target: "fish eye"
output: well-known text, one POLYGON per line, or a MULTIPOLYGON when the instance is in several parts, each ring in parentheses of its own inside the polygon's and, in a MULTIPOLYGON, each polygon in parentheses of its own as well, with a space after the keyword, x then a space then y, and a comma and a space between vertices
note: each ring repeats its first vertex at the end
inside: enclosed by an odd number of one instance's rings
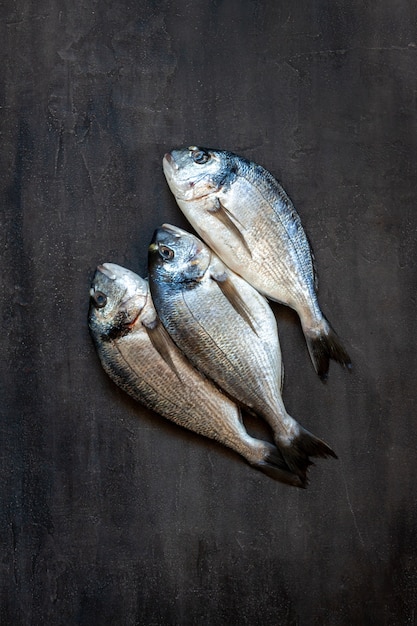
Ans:
POLYGON ((107 297, 103 292, 99 291, 95 291, 91 296, 93 303, 96 308, 102 308, 106 305, 107 301, 107 297))
POLYGON ((166 260, 170 260, 174 258, 174 251, 170 248, 164 245, 160 245, 159 248, 159 253, 162 258, 166 260))
POLYGON ((209 153, 206 149, 193 147, 191 150, 191 156, 196 164, 203 164, 205 163, 211 158, 209 153))

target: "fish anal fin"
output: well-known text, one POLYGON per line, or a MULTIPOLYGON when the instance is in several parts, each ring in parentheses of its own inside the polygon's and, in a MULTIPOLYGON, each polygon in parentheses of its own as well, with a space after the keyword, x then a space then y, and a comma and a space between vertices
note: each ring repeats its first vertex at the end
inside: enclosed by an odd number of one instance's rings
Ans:
MULTIPOLYGON (((252 256, 251 251, 246 241, 244 236, 235 223, 232 219, 232 215, 224 205, 223 205, 217 197, 214 204, 208 211, 212 214, 231 232, 238 238, 251 258, 252 256)), ((234 219, 241 225, 239 221, 233 216, 234 219)))
POLYGON ((236 311, 244 320, 248 324, 255 334, 257 333, 250 316, 250 311, 226 271, 220 274, 212 274, 211 277, 219 286, 223 294, 227 299, 236 311))
POLYGON ((168 333, 159 319, 156 316, 153 320, 141 321, 153 346, 167 364, 181 382, 181 379, 178 371, 175 365, 171 355, 173 343, 168 333))

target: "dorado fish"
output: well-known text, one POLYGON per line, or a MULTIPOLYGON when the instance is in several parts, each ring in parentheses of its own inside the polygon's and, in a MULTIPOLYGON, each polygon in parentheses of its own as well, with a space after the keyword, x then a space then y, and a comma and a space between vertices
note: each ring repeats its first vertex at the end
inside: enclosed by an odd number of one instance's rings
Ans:
POLYGON ((251 465, 277 480, 294 486, 303 487, 303 481, 288 469, 280 453, 273 444, 251 437, 244 428, 238 407, 194 369, 172 341, 157 316, 151 297, 147 281, 127 269, 111 263, 105 263, 97 268, 90 292, 89 327, 104 370, 120 387, 141 403, 177 424, 204 436, 215 440, 242 455, 251 465))
POLYGON ((329 359, 333 359, 347 368, 351 368, 351 361, 339 339, 320 309, 316 293, 317 282, 313 256, 308 240, 292 202, 275 178, 262 167, 230 152, 193 147, 186 149, 174 150, 163 157, 163 168, 168 184, 185 216, 205 242, 212 248, 228 267, 241 276, 269 299, 288 305, 298 313, 314 368, 323 381, 328 377, 329 359))
POLYGON ((148 266, 150 288, 158 315, 171 337, 193 365, 239 404, 264 419, 272 428, 274 440, 290 470, 296 473, 304 483, 311 456, 336 456, 331 448, 306 430, 286 412, 281 395, 283 373, 280 348, 275 317, 266 300, 258 291, 224 265, 218 257, 198 238, 172 225, 164 225, 156 230, 149 249, 148 266))

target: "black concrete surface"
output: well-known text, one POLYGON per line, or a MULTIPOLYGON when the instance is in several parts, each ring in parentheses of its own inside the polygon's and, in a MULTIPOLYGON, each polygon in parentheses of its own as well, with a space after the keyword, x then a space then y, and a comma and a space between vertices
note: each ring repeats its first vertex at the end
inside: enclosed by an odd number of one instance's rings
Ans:
POLYGON ((216 0, 174 1, 16 0, 1 4, 1 304, 1 602, 1 625, 277 625, 416 624, 416 522, 416 275, 417 43, 415 2, 216 0), (147 245, 154 229, 164 221, 188 227, 165 183, 160 161, 167 150, 192 143, 233 150, 264 165, 278 177, 294 201, 314 247, 318 265, 321 306, 348 347, 355 367, 350 375, 333 363, 327 386, 313 373, 296 315, 284 307, 274 306, 279 323, 286 377, 284 399, 290 413, 335 449, 340 459, 316 462, 307 491, 288 488, 253 470, 234 453, 180 429, 134 403, 109 380, 101 368, 87 330, 88 289, 97 263, 113 261, 145 274, 147 245))

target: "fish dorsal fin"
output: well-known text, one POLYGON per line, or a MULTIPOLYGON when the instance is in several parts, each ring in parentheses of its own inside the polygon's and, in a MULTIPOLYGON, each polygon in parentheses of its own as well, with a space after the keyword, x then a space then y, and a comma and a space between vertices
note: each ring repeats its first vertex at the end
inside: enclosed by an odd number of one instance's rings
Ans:
POLYGON ((315 256, 309 236, 306 233, 306 237, 307 241, 310 251, 312 265, 313 275, 313 283, 316 291, 318 291, 318 276, 315 256))
POLYGON ((155 316, 150 316, 142 320, 142 324, 145 329, 152 344, 155 349, 175 374, 180 381, 181 381, 178 371, 172 359, 171 354, 173 343, 168 333, 155 313, 155 316))
MULTIPOLYGON (((252 256, 251 251, 242 233, 231 218, 231 214, 229 210, 222 204, 218 198, 215 198, 214 206, 207 210, 213 215, 229 230, 240 240, 245 249, 248 253, 251 258, 252 256)), ((242 226, 235 216, 233 216, 236 221, 242 226)))
POLYGON ((281 369, 280 386, 280 391, 282 396, 284 384, 284 375, 285 371, 284 369, 284 365, 281 361, 281 369))
POLYGON ((211 273, 211 278, 218 284, 223 294, 227 299, 236 311, 252 329, 257 335, 257 333, 250 316, 250 310, 240 295, 226 271, 215 273, 211 273))

